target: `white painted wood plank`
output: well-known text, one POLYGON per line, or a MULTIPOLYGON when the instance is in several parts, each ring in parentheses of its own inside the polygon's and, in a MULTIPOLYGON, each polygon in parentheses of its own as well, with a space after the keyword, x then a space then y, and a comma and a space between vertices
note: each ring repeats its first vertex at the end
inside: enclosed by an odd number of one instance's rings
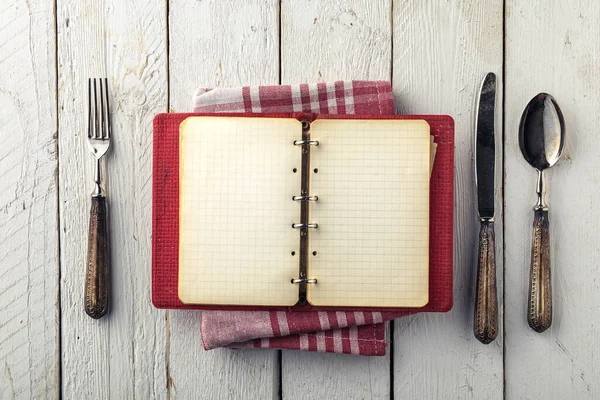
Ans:
POLYGON ((151 221, 151 123, 154 113, 167 110, 166 5, 163 0, 138 0, 125 2, 114 0, 77 2, 59 0, 58 4, 59 106, 59 143, 61 230, 61 279, 63 378, 62 387, 65 398, 167 398, 166 333, 165 312, 152 308, 150 300, 151 221), (110 93, 113 134, 112 148, 108 156, 107 188, 111 242, 111 304, 109 313, 100 320, 92 320, 83 312, 83 284, 92 175, 92 159, 85 146, 87 122, 87 78, 108 76, 110 93))
POLYGON ((200 313, 196 311, 170 311, 170 351, 168 355, 169 361, 170 390, 171 398, 176 399, 264 399, 275 398, 279 388, 278 379, 279 372, 276 349, 248 350, 218 349, 206 351, 202 348, 200 330, 200 313))
POLYGON ((55 59, 55 28, 53 8, 49 2, 36 0, 3 2, 0 6, 0 142, 0 180, 2 189, 0 197, 0 303, 3 307, 0 326, 0 398, 57 398, 60 392, 59 325, 58 290, 59 284, 57 200, 57 165, 55 59))
MULTIPOLYGON (((282 5, 282 83, 293 83, 355 79, 374 79, 389 80, 391 76, 391 3, 387 1, 379 2, 356 0, 343 2, 283 0, 282 5)), ((288 351, 282 353, 282 387, 284 399, 318 399, 333 398, 356 399, 377 399, 390 398, 390 357, 369 357, 288 351)))
POLYGON ((287 84, 356 79, 381 80, 389 80, 391 76, 391 0, 380 1, 354 0, 341 2, 301 0, 282 0, 281 26, 282 46, 281 56, 282 82, 287 84))
POLYGON ((600 348, 597 341, 600 322, 598 279, 600 275, 600 252, 598 248, 598 227, 593 211, 600 194, 598 160, 600 149, 597 132, 600 121, 600 95, 598 91, 600 55, 600 3, 591 0, 574 2, 546 2, 542 1, 520 2, 511 0, 506 3, 506 168, 505 175, 506 205, 506 372, 507 398, 596 399, 600 397, 600 382, 597 378, 600 367, 600 348), (518 146, 518 125, 523 108, 533 96, 542 91, 552 94, 560 105, 566 120, 567 146, 562 160, 547 173, 547 200, 550 206, 550 228, 554 310, 553 323, 550 329, 541 334, 533 332, 527 324, 526 315, 533 213, 532 208, 535 203, 535 172, 523 159, 518 146))
POLYGON ((341 354, 335 354, 308 352, 292 350, 284 350, 282 354, 282 399, 390 399, 390 356, 389 352, 383 357, 371 357, 341 354))
MULTIPOLYGON (((406 2, 396 0, 394 4, 393 84, 398 110, 403 113, 449 114, 455 118, 455 207, 454 306, 451 312, 444 314, 423 314, 397 320, 395 325, 394 386, 395 397, 403 399, 449 398, 497 399, 503 397, 503 373, 502 334, 491 344, 486 346, 478 342, 473 335, 474 285, 477 238, 479 227, 476 217, 473 165, 474 122, 476 101, 481 81, 488 71, 497 73, 500 92, 497 97, 497 158, 501 161, 502 47, 503 38, 502 27, 503 4, 501 0, 482 2, 406 2)), ((501 164, 498 160, 496 171, 496 246, 499 300, 502 305, 502 227, 501 164)), ((500 307, 500 333, 502 330, 502 307, 500 307)))
MULTIPOLYGON (((279 78, 278 0, 241 2, 229 0, 216 2, 185 0, 171 0, 169 20, 170 36, 170 109, 182 113, 193 109, 192 99, 196 88, 258 84, 278 84, 279 78)), ((240 351, 220 349, 207 352, 202 349, 200 330, 200 313, 195 311, 169 311, 170 329, 169 372, 172 383, 171 394, 173 398, 185 399, 190 398, 235 398, 258 399, 275 397, 279 386, 277 354, 275 350, 258 350, 240 351)))
POLYGON ((277 84, 279 80, 279 6, 276 0, 254 0, 242 2, 231 0, 217 1, 171 0, 169 20, 170 38, 170 106, 174 112, 190 112, 193 107, 193 96, 197 88, 228 87, 265 84, 277 84))

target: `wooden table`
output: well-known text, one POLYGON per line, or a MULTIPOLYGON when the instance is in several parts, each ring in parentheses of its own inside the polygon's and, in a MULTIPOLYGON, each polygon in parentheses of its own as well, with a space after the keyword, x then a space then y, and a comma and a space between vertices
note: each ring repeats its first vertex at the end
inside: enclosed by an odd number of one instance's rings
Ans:
POLYGON ((206 398, 363 399, 392 397, 399 399, 600 398, 600 357, 598 337, 600 326, 600 247, 594 209, 600 190, 598 127, 600 123, 600 2, 592 0, 569 1, 263 0, 132 0, 76 1, 13 0, 0 4, 0 275, 0 399, 19 398, 126 399, 206 398), (388 356, 377 358, 285 351, 204 351, 200 342, 200 313, 156 310, 150 304, 152 117, 160 111, 189 112, 195 87, 205 87, 329 81, 343 79, 391 79, 399 113, 448 113, 456 119, 455 212, 455 306, 444 315, 417 315, 395 321, 388 356), (554 95, 565 112, 569 143, 562 161, 548 173, 554 286, 554 323, 548 331, 537 335, 527 325, 525 314, 535 176, 518 151, 517 128, 522 110, 531 97, 543 90, 554 95), (484 346, 472 337, 475 239, 478 227, 475 217, 473 168, 474 108, 481 79, 490 70, 499 76, 498 151, 503 150, 497 184, 497 224, 501 333, 494 343, 484 346), (86 130, 86 84, 89 76, 110 77, 115 144, 109 158, 108 182, 113 256, 111 314, 98 322, 83 313, 82 297, 89 197, 92 186, 92 161, 83 143, 86 130))

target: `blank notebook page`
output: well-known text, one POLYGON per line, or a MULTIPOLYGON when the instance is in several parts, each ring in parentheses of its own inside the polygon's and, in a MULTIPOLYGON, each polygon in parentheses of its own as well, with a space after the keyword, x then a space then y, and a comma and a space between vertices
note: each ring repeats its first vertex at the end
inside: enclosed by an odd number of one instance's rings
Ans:
POLYGON ((301 152, 292 143, 301 134, 301 123, 293 119, 192 117, 185 120, 180 127, 180 187, 179 298, 185 304, 203 304, 279 306, 292 305, 297 302, 298 292, 296 285, 290 284, 290 278, 298 274, 299 232, 290 226, 299 219, 299 207, 292 199, 300 187, 301 152))
POLYGON ((310 204, 310 221, 318 224, 318 228, 310 231, 309 278, 317 278, 317 284, 309 285, 308 299, 311 304, 321 306, 421 307, 428 303, 429 249, 429 199, 430 131, 427 122, 419 120, 318 120, 311 124, 311 138, 320 141, 319 146, 311 146, 311 170, 310 193, 319 197, 317 201, 310 204))

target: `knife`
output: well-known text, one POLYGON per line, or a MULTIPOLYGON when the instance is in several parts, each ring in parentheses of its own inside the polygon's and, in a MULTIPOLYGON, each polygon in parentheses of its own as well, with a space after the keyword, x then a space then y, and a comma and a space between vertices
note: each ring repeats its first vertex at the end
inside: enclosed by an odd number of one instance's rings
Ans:
POLYGON ((488 344, 496 338, 498 331, 498 308, 496 284, 495 244, 494 221, 494 185, 495 163, 495 131, 494 126, 496 87, 496 74, 488 73, 483 80, 478 101, 476 121, 475 162, 475 172, 478 212, 480 222, 479 245, 477 265, 477 275, 474 320, 474 335, 481 343, 488 344))

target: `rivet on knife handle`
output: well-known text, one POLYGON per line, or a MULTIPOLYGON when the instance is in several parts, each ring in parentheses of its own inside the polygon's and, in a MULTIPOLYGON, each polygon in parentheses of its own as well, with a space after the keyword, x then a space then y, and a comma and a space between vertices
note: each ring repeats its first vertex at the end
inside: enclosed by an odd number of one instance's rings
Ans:
POLYGON ((494 225, 493 221, 487 220, 482 220, 479 237, 479 244, 476 291, 474 325, 474 333, 476 338, 482 343, 487 344, 493 341, 497 337, 498 329, 498 308, 496 282, 495 243, 494 225))
POLYGON ((85 282, 85 311, 91 317, 97 319, 105 315, 108 309, 109 269, 109 256, 108 233, 107 217, 106 198, 102 196, 94 196, 92 200, 90 215, 88 243, 87 266, 85 282))
POLYGON ((552 297, 551 274, 551 266, 549 236, 549 228, 548 209, 539 208, 534 210, 533 234, 532 243, 531 262, 528 312, 527 317, 530 327, 537 332, 542 332, 549 328, 552 322, 552 297))

